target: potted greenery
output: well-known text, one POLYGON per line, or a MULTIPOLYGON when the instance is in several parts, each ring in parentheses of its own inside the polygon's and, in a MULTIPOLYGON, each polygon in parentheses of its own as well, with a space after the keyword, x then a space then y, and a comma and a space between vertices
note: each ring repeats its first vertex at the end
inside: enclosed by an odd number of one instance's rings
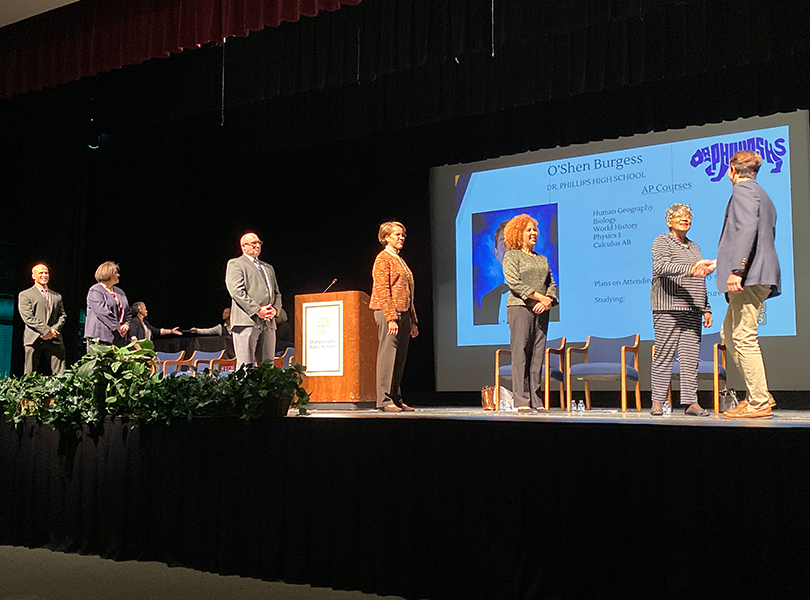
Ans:
POLYGON ((286 369, 282 369, 271 362, 265 362, 257 366, 245 365, 227 378, 230 394, 233 400, 235 412, 241 415, 241 419, 250 420, 265 416, 285 416, 294 401, 300 414, 306 414, 309 395, 302 386, 305 368, 296 362, 286 369))
POLYGON ((92 344, 83 359, 61 375, 50 377, 34 374, 0 380, 0 404, 8 422, 19 423, 27 417, 36 417, 45 424, 61 431, 75 431, 85 424, 99 423, 107 414, 127 416, 136 424, 155 422, 169 423, 176 418, 192 419, 199 416, 226 417, 236 416, 246 421, 262 417, 285 416, 294 402, 300 414, 306 414, 309 395, 302 386, 305 368, 296 363, 284 370, 267 361, 260 366, 246 365, 226 377, 217 372, 197 376, 175 375, 165 377, 153 371, 154 347, 151 341, 143 340, 122 348, 92 344))

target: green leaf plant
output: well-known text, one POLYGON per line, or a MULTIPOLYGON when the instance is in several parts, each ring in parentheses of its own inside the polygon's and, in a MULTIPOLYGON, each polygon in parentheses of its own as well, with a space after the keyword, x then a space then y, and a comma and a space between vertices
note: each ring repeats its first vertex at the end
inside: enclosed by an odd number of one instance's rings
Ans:
POLYGON ((296 362, 284 370, 268 361, 258 366, 246 365, 231 374, 208 370, 194 377, 187 374, 174 374, 165 377, 156 371, 154 345, 150 340, 141 340, 122 348, 91 343, 86 355, 62 375, 46 376, 34 373, 0 380, 0 406, 8 423, 16 424, 31 416, 62 432, 74 432, 85 424, 98 424, 108 415, 128 416, 135 424, 158 422, 168 423, 177 418, 191 420, 195 417, 237 417, 247 422, 265 416, 285 416, 291 404, 297 406, 299 414, 306 415, 309 395, 302 385, 306 368, 296 362))

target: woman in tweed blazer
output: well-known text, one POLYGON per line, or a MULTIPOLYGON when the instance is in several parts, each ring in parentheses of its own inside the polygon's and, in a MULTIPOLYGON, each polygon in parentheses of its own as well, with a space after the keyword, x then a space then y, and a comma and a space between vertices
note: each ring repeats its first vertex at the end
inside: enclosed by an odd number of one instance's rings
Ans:
POLYGON ((651 299, 655 337, 655 352, 651 367, 652 390, 652 415, 662 415, 672 373, 675 351, 679 353, 681 390, 680 399, 686 415, 709 416, 709 411, 702 409, 697 401, 698 366, 701 337, 701 320, 704 327, 711 327, 712 317, 704 276, 711 267, 711 261, 703 259, 698 244, 686 236, 691 226, 693 212, 687 204, 675 203, 667 210, 665 217, 669 232, 656 237, 652 246, 653 273, 651 299))
POLYGON ((557 289, 547 258, 533 251, 538 237, 537 221, 528 215, 522 214, 510 220, 504 231, 504 240, 508 249, 502 262, 505 281, 510 289, 506 304, 507 308, 507 318, 510 330, 510 346, 512 358, 512 380, 515 406, 524 411, 534 411, 545 410, 540 392, 541 378, 549 319, 549 309, 558 302, 557 289))
POLYGON ((416 312, 414 306, 414 288, 413 275, 400 255, 406 236, 406 229, 400 222, 392 221, 381 224, 377 237, 384 248, 377 256, 373 268, 373 288, 369 306, 373 309, 379 337, 376 372, 377 390, 377 409, 389 412, 414 411, 402 401, 400 385, 404 369, 410 337, 416 337, 418 333, 416 312))

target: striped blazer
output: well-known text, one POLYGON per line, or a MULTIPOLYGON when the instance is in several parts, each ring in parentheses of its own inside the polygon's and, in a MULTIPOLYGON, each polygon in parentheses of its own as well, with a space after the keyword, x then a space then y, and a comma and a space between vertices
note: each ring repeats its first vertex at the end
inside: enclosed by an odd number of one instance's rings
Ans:
POLYGON ((372 273, 373 277, 373 287, 369 307, 374 310, 382 310, 386 321, 396 321, 399 313, 409 311, 411 315, 411 321, 416 324, 417 320, 413 299, 414 291, 413 274, 402 259, 384 250, 378 254, 375 260, 372 273))
POLYGON ((682 244, 671 232, 658 236, 654 241, 652 247, 652 256, 653 268, 652 273, 651 308, 652 312, 677 311, 711 312, 704 278, 690 275, 692 265, 702 258, 700 248, 697 243, 687 238, 686 244, 682 244))

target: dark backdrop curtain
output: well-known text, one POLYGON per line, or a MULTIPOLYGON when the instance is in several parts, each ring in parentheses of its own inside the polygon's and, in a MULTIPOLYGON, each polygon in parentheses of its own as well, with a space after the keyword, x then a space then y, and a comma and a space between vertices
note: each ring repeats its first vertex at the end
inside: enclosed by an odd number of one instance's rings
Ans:
POLYGON ((733 10, 718 0, 564 0, 376 0, 299 21, 294 15, 334 9, 360 0, 310 0, 306 2, 255 0, 133 0, 128 3, 83 1, 3 29, 0 38, 0 96, 58 83, 96 72, 111 71, 90 79, 82 92, 93 99, 95 126, 107 133, 202 115, 237 117, 236 109, 258 104, 261 112, 298 118, 317 129, 314 137, 295 135, 296 146, 367 135, 554 100, 660 82, 682 82, 695 77, 725 81, 758 77, 754 86, 748 85, 745 97, 706 98, 708 122, 717 119, 715 105, 738 104, 758 95, 797 96, 807 105, 804 82, 810 54, 810 3, 800 0, 769 3, 741 0, 733 10), (124 69, 116 68, 212 41, 218 42, 194 51, 124 69), (294 97, 287 105, 265 103, 282 97, 294 97))
POLYGON ((139 64, 151 58, 162 57, 212 41, 221 41, 230 36, 243 36, 266 27, 274 27, 285 21, 296 22, 303 16, 314 16, 323 10, 334 11, 345 5, 357 5, 361 0, 84 0, 3 28, 0 37, 0 97, 46 88, 129 65, 139 64))
POLYGON ((803 24, 810 21, 810 2, 791 0, 769 5, 744 0, 732 11, 718 0, 640 0, 547 2, 536 0, 494 0, 478 0, 378 0, 226 41, 223 47, 212 47, 94 78, 93 87, 101 122, 110 132, 205 114, 220 116, 224 86, 224 119, 238 118, 237 108, 256 105, 259 120, 296 118, 316 130, 314 137, 295 135, 296 146, 361 136, 539 103, 657 83, 681 84, 691 78, 716 79, 720 85, 754 77, 759 81, 746 87, 745 97, 703 98, 708 122, 717 118, 715 112, 760 95, 798 96, 806 106, 806 93, 798 93, 810 58, 810 35, 803 24), (265 102, 288 97, 295 98, 285 105, 265 102))

